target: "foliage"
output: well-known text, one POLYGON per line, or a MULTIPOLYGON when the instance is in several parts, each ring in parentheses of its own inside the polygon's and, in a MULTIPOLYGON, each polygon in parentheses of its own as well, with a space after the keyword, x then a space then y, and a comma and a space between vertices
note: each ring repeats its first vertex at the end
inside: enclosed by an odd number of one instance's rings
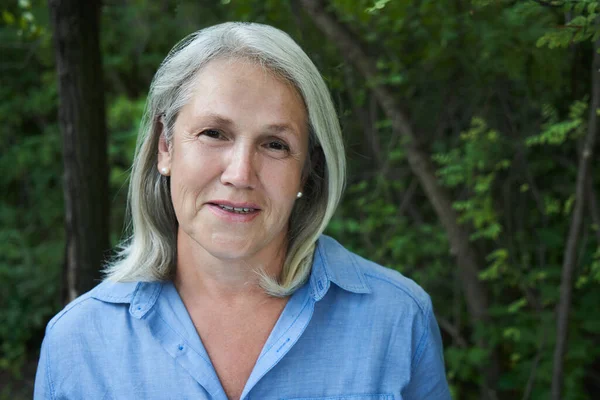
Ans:
POLYGON ((564 25, 550 29, 536 41, 538 47, 546 45, 551 48, 564 47, 577 43, 590 40, 595 41, 600 37, 600 30, 597 29, 598 19, 598 13, 600 10, 600 3, 596 1, 590 0, 574 1, 557 1, 552 3, 553 6, 563 8, 567 15, 572 14, 573 17, 568 19, 564 25))
POLYGON ((12 8, 1 10, 3 22, 0 31, 3 41, 12 44, 6 51, 0 76, 0 94, 3 99, 0 109, 0 141, 3 149, 0 158, 2 197, 0 201, 0 319, 0 370, 8 370, 17 376, 30 351, 29 345, 37 346, 47 319, 59 306, 58 294, 63 253, 61 169, 60 136, 55 122, 56 104, 56 81, 51 61, 48 30, 38 18, 38 10, 27 1, 21 1, 12 8))
MULTIPOLYGON (((345 197, 327 232, 359 254, 397 270, 418 282, 431 294, 444 339, 448 376, 455 399, 478 399, 478 384, 490 354, 476 345, 483 336, 499 348, 501 372, 498 388, 501 398, 521 398, 530 387, 529 399, 549 398, 555 328, 554 309, 558 299, 562 258, 573 204, 578 152, 589 116, 591 41, 598 39, 598 1, 423 0, 419 1, 333 0, 328 8, 367 45, 369 56, 375 58, 379 76, 368 83, 319 32, 294 1, 137 1, 104 3, 102 18, 102 40, 109 134, 112 243, 122 236, 128 171, 149 82, 160 61, 180 38, 202 27, 228 20, 265 22, 288 31, 316 62, 332 92, 344 131, 349 161, 349 176, 345 197), (451 255, 445 231, 408 165, 402 140, 373 97, 372 86, 387 84, 406 108, 419 143, 434 161, 439 182, 449 190, 461 223, 469 229, 481 263, 480 278, 489 288, 491 322, 485 326, 471 325, 454 259, 451 255)), ((0 37, 4 42, 0 79, 0 144, 0 187, 0 370, 18 376, 26 359, 35 358, 46 322, 58 309, 64 247, 61 144, 57 121, 57 92, 50 32, 45 1, 22 1, 1 8, 0 37)), ((600 223, 590 200, 580 247, 565 373, 565 400, 592 398, 600 392, 600 318, 592 312, 600 302, 600 223)), ((598 200, 600 166, 594 165, 590 187, 598 200)))

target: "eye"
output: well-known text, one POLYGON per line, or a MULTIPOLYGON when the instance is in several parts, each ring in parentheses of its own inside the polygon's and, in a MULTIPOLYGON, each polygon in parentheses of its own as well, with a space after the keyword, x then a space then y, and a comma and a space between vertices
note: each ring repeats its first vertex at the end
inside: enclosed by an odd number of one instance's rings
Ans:
POLYGON ((214 139, 224 139, 224 137, 220 131, 213 129, 205 129, 207 130, 203 130, 200 134, 200 136, 205 136, 214 139))
POLYGON ((266 143, 266 147, 270 150, 279 151, 286 151, 286 152, 290 150, 289 146, 281 141, 277 140, 273 140, 266 143))

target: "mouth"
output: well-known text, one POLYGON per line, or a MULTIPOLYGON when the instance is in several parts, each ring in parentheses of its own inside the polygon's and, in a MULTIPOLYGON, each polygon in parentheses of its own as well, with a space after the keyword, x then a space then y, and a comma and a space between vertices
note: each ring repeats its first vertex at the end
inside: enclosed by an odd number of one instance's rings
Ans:
POLYGON ((219 201, 217 202, 210 202, 209 205, 215 206, 227 212, 235 214, 251 214, 256 213, 261 210, 256 205, 247 203, 241 204, 237 204, 226 202, 219 201))
POLYGON ((232 207, 220 204, 216 204, 217 206, 226 211, 235 213, 240 214, 247 214, 252 213, 258 211, 257 209, 240 207, 241 208, 236 207, 232 207))

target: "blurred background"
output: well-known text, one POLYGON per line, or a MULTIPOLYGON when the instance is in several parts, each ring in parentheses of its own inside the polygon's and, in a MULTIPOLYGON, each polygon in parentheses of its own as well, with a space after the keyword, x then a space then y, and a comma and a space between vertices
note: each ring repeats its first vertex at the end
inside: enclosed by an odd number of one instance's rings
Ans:
POLYGON ((323 74, 336 104, 347 147, 349 173, 345 197, 327 233, 355 252, 413 278, 431 294, 443 338, 448 377, 455 399, 600 399, 600 182, 596 133, 600 106, 598 1, 495 0, 135 0, 75 1, 1 0, 0 35, 0 399, 31 399, 38 354, 46 323, 70 299, 98 283, 101 262, 124 234, 127 184, 138 128, 150 80, 171 47, 186 35, 204 27, 230 20, 267 23, 285 30, 302 46, 323 74))

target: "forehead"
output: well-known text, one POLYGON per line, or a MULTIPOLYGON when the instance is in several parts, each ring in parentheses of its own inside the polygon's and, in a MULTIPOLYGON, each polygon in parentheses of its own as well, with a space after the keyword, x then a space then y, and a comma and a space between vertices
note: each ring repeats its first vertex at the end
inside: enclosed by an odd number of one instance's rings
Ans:
POLYGON ((216 59, 204 66, 194 78, 191 83, 190 99, 184 108, 192 116, 200 117, 205 114, 222 115, 227 118, 242 117, 246 119, 252 117, 261 119, 266 123, 294 122, 300 125, 305 125, 307 120, 307 114, 303 99, 294 85, 269 69, 253 61, 242 59, 216 59))

